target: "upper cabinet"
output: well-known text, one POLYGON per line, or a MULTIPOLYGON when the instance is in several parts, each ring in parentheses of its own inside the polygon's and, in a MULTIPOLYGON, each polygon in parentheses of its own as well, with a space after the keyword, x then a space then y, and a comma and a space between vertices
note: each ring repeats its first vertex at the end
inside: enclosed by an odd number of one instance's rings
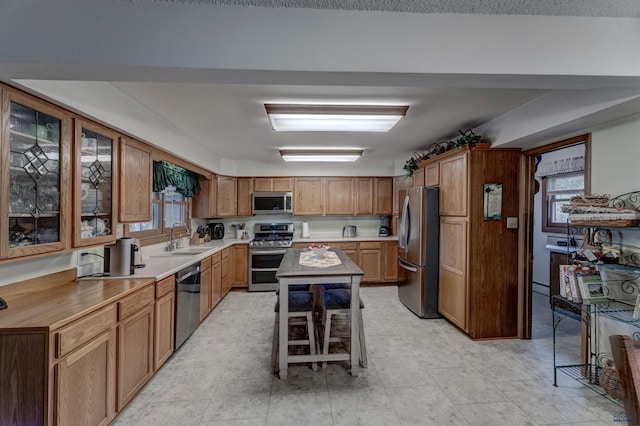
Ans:
POLYGON ((118 163, 118 134, 105 128, 83 120, 75 119, 75 128, 74 188, 73 192, 74 206, 74 222, 73 226, 74 246, 82 246, 115 242, 116 222, 117 201, 118 163))
POLYGON ((330 177, 325 179, 325 214, 330 215, 354 215, 354 179, 350 177, 346 178, 342 177, 330 177))
POLYGON ((467 167, 468 161, 468 152, 466 151, 457 155, 450 157, 439 162, 440 178, 440 206, 439 208, 441 216, 467 216, 467 194, 468 182, 467 184, 468 171, 467 167))
POLYGON ((152 220, 152 201, 151 197, 152 191, 152 153, 149 146, 131 139, 125 138, 121 138, 120 155, 120 180, 122 183, 119 187, 119 216, 120 222, 144 222, 152 220))
POLYGON ((210 179, 201 176, 199 179, 200 191, 195 194, 192 200, 192 216, 195 218, 211 218, 216 216, 217 204, 217 180, 215 175, 212 175, 210 179))
POLYGON ((0 230, 1 234, 0 257, 11 258, 60 251, 69 247, 70 235, 69 222, 62 219, 71 215, 70 179, 71 139, 71 119, 64 111, 30 96, 8 89, 2 89, 2 108, 0 180, 0 230))
POLYGON ((374 185, 373 178, 355 178, 356 195, 355 198, 355 215, 369 215, 373 214, 374 195, 373 190, 374 185))
POLYGON ((252 216, 252 194, 254 185, 253 183, 254 179, 250 177, 245 177, 241 178, 237 178, 237 216, 252 216))
POLYGON ((294 178, 294 196, 293 205, 294 215, 324 215, 323 196, 324 191, 323 178, 315 177, 294 178))
POLYGON ((235 177, 221 176, 217 176, 217 208, 216 217, 230 217, 237 216, 237 180, 235 177))
POLYGON ((255 177, 254 180, 254 192, 292 192, 294 184, 293 183, 293 178, 287 177, 255 177))
POLYGON ((393 178, 384 178, 376 177, 374 180, 374 209, 373 214, 378 215, 391 215, 393 212, 393 178))
POLYGON ((419 169, 414 171, 413 178, 413 185, 414 187, 423 186, 425 185, 425 170, 422 168, 419 169))

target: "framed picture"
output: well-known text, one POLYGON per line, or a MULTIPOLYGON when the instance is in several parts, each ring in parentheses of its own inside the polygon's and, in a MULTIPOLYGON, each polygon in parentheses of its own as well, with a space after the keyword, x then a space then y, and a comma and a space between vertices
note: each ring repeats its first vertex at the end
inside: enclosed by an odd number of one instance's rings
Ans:
POLYGON ((498 183, 484 183, 484 197, 483 220, 501 220, 502 218, 501 214, 502 196, 502 184, 498 183))

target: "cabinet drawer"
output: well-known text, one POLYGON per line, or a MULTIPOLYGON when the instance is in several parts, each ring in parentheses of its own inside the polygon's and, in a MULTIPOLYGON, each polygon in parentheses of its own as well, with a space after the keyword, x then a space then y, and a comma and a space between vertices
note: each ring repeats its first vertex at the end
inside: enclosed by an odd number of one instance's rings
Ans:
POLYGON ((213 264, 215 264, 221 262, 221 252, 216 252, 218 253, 213 254, 210 258, 213 264))
POLYGON ((382 247, 382 242, 378 241, 366 241, 364 242, 360 242, 358 247, 362 250, 363 249, 381 249, 382 247))
POLYGON ((201 261, 201 271, 203 271, 210 268, 211 266, 211 257, 209 257, 202 260, 201 261))
POLYGON ((357 250, 358 248, 358 242, 334 242, 330 243, 327 244, 334 248, 338 248, 342 250, 357 250))
POLYGON ((75 321, 59 330, 56 334, 56 357, 62 357, 109 329, 115 327, 116 321, 116 307, 114 303, 109 306, 75 321))
POLYGON ((153 304, 154 300, 154 288, 150 286, 124 298, 118 302, 118 321, 122 320, 133 314, 137 313, 141 309, 150 304, 153 304))
POLYGON ((156 293, 155 298, 158 299, 167 294, 174 291, 175 287, 175 278, 172 276, 164 279, 156 283, 156 293))

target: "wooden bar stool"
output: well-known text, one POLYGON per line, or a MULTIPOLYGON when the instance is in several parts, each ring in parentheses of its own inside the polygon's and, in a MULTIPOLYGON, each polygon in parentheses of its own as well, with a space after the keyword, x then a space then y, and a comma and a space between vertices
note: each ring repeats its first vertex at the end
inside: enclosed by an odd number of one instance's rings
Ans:
MULTIPOLYGON (((307 339, 299 339, 291 340, 287 339, 289 346, 309 346, 310 354, 316 355, 315 323, 313 318, 314 314, 314 300, 313 293, 306 291, 292 291, 288 293, 288 303, 289 309, 288 316, 289 326, 295 326, 302 325, 306 326, 307 332, 307 339)), ((278 300, 275 305, 274 309, 275 313, 271 362, 273 371, 277 372, 278 362, 279 336, 279 323, 280 319, 279 304, 279 295, 278 300)), ((317 363, 312 361, 312 369, 317 372, 317 363)))
MULTIPOLYGON (((322 291, 322 305, 324 330, 323 347, 323 354, 328 354, 330 342, 350 342, 350 335, 342 336, 331 336, 331 326, 333 322, 338 321, 349 323, 350 305, 351 293, 349 289, 341 288, 335 288, 322 291)), ((362 367, 367 368, 367 361, 366 346, 362 314, 362 310, 365 306, 360 298, 360 309, 353 314, 357 316, 359 324, 360 358, 360 363, 362 367)), ((322 362, 322 368, 326 368, 327 362, 322 362)))

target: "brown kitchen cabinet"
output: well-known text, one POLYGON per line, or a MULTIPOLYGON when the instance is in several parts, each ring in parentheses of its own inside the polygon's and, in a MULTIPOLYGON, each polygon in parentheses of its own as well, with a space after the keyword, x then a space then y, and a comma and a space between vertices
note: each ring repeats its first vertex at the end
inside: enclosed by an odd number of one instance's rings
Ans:
POLYGON ((249 177, 244 177, 240 178, 237 178, 237 216, 252 216, 252 192, 254 192, 254 179, 249 177))
POLYGON ((232 247, 227 247, 221 251, 221 297, 224 298, 229 291, 232 285, 232 247))
POLYGON ((355 215, 372 215, 374 210, 374 178, 364 178, 360 177, 355 179, 355 215))
POLYGON ((63 110, 38 99, 14 90, 0 87, 2 94, 1 116, 4 117, 0 134, 0 156, 3 165, 0 169, 0 241, 0 258, 14 258, 61 251, 70 247, 71 236, 70 219, 72 215, 71 198, 71 147, 72 131, 71 118, 63 110))
POLYGON ((326 215, 354 215, 354 178, 329 177, 325 179, 325 202, 324 211, 326 215))
POLYGON ((211 175, 209 178, 201 176, 199 179, 200 191, 195 194, 192 199, 192 216, 196 218, 212 218, 217 216, 217 197, 218 187, 216 175, 211 175))
POLYGON ((323 198, 324 194, 324 182, 323 178, 317 177, 310 177, 308 178, 295 178, 294 181, 293 205, 294 215, 324 215, 324 202, 323 198))
POLYGON ((233 251, 233 260, 232 264, 233 266, 232 287, 248 288, 248 244, 236 244, 231 247, 233 251))
POLYGON ((521 152, 516 149, 471 150, 467 147, 460 150, 450 151, 422 162, 418 165, 422 171, 436 163, 439 165, 440 187, 440 237, 439 310, 443 316, 474 338, 505 338, 518 336, 518 256, 518 229, 506 229, 507 217, 519 217, 519 181, 521 152), (502 185, 501 219, 497 220, 484 220, 484 183, 498 183, 502 185))
POLYGON ((382 281, 382 267, 384 264, 382 256, 383 256, 382 249, 382 242, 372 241, 370 242, 359 242, 358 259, 358 265, 364 273, 362 280, 364 282, 378 282, 382 281))
POLYGON ((217 206, 216 217, 232 217, 237 216, 237 180, 235 177, 223 176, 217 176, 217 206))
POLYGON ((115 214, 118 210, 118 141, 119 135, 111 130, 88 121, 75 118, 74 149, 74 182, 73 195, 74 205, 73 238, 75 247, 100 244, 109 244, 114 242, 116 238, 117 218, 115 214))
POLYGON ((398 281, 398 241, 389 241, 384 243, 384 251, 383 255, 384 259, 384 268, 383 281, 398 281))
POLYGON ((425 167, 425 186, 440 186, 440 163, 433 163, 425 167))
POLYGON ((293 192, 293 178, 287 177, 254 177, 254 192, 293 192))
POLYGON ((154 371, 153 364, 154 314, 155 291, 154 286, 148 286, 124 298, 118 302, 118 316, 120 322, 118 326, 118 342, 117 365, 118 376, 117 389, 117 410, 121 411, 152 377, 154 371))
POLYGON ((413 176, 412 186, 415 187, 420 186, 424 186, 425 184, 425 171, 423 168, 419 168, 419 169, 414 171, 413 176))
POLYGON ((199 318, 202 322, 210 312, 212 308, 213 279, 212 262, 211 257, 201 260, 200 293, 200 305, 199 318))
POLYGON ((175 325, 175 280, 174 276, 170 276, 156 283, 155 288, 156 289, 154 311, 154 371, 157 371, 172 354, 175 347, 174 337, 175 325))
POLYGON ((129 138, 121 137, 120 142, 120 174, 119 197, 119 222, 147 222, 152 220, 152 169, 153 165, 151 148, 147 145, 129 138))
POLYGON ((373 214, 378 215, 391 215, 393 212, 393 178, 376 177, 374 180, 374 207, 373 214))
POLYGON ((359 264, 358 253, 358 249, 359 245, 358 242, 333 242, 324 244, 331 246, 332 248, 336 248, 340 249, 357 265, 359 264))

